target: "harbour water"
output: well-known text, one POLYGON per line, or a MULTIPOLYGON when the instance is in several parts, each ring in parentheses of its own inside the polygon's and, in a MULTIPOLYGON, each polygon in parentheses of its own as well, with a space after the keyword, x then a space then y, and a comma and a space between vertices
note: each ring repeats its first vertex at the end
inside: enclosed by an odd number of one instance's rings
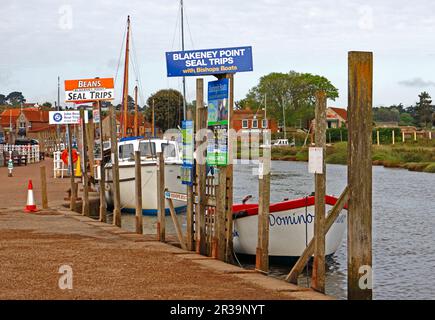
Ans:
MULTIPOLYGON (((432 273, 435 263, 435 174, 412 172, 401 169, 387 169, 376 165, 373 169, 373 286, 375 299, 435 299, 435 278, 432 273)), ((271 192, 271 202, 275 202, 308 195, 314 191, 314 176, 308 173, 307 163, 274 161, 272 165, 271 192)), ((332 258, 328 260, 326 286, 326 293, 341 299, 346 299, 346 238, 344 238, 340 248, 332 258)), ((243 197, 250 194, 254 197, 249 202, 256 202, 258 198, 258 178, 252 174, 255 165, 234 165, 234 202, 239 203, 243 197)), ((347 184, 347 167, 339 165, 327 165, 327 193, 338 196, 347 184)), ((275 266, 271 267, 271 275, 283 279, 290 270, 290 266, 275 266)), ((144 217, 145 233, 155 233, 155 217, 144 217)), ((123 215, 123 228, 134 230, 134 215, 123 215)), ((167 231, 174 233, 171 219, 167 217, 167 231)), ((308 280, 305 274, 300 276, 299 285, 306 285, 308 280)), ((251 261, 242 261, 243 267, 252 267, 251 261)), ((185 226, 185 217, 181 215, 181 220, 185 226)))

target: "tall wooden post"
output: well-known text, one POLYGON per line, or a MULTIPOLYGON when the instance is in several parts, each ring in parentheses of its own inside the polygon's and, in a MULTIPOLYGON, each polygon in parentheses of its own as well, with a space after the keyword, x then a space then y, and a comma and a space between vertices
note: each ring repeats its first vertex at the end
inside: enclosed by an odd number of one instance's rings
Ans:
POLYGON ((69 124, 68 123, 66 128, 68 133, 68 161, 70 169, 70 186, 71 190, 70 205, 70 210, 74 211, 75 209, 76 204, 77 194, 75 186, 74 173, 74 168, 72 152, 72 132, 71 128, 69 124))
POLYGON ((89 173, 91 177, 95 177, 94 168, 94 163, 95 163, 94 159, 94 155, 95 135, 95 125, 93 119, 89 119, 87 126, 87 134, 88 150, 87 154, 89 162, 89 173))
POLYGON ((264 156, 260 159, 259 168, 259 191, 258 234, 256 254, 256 270, 264 273, 268 273, 269 269, 269 223, 270 201, 270 158, 264 156))
POLYGON ((414 141, 417 141, 417 133, 418 132, 414 131, 414 141))
POLYGON ((372 163, 371 159, 372 129, 372 92, 373 70, 373 54, 369 52, 349 52, 348 61, 349 66, 348 93, 349 135, 348 153, 349 157, 348 164, 348 183, 350 191, 350 197, 348 205, 348 299, 355 299, 372 300, 371 278, 372 256, 372 163), (360 281, 365 277, 367 281, 360 281))
POLYGON ((103 130, 103 124, 101 112, 101 103, 97 100, 97 105, 100 122, 99 123, 100 148, 101 152, 100 173, 100 190, 99 197, 100 201, 99 214, 99 221, 106 223, 107 221, 106 203, 105 192, 105 188, 106 174, 104 156, 103 130))
POLYGON ((405 143, 405 132, 402 131, 402 142, 405 143))
POLYGON ((136 233, 141 234, 143 233, 143 228, 142 205, 142 191, 141 168, 141 155, 140 151, 135 151, 135 192, 136 208, 135 212, 136 216, 136 233))
POLYGON ((377 137, 377 144, 379 147, 380 143, 380 134, 379 130, 376 131, 377 137))
POLYGON ((42 208, 47 210, 48 206, 47 187, 46 174, 46 168, 45 166, 41 166, 40 169, 41 186, 42 202, 42 208))
POLYGON ((129 59, 130 53, 129 55, 130 47, 129 43, 130 41, 130 16, 128 16, 127 23, 127 28, 126 47, 124 63, 124 70, 123 93, 123 100, 122 105, 123 115, 121 118, 123 119, 122 128, 122 137, 126 137, 127 135, 127 129, 128 119, 127 121, 128 113, 128 91, 129 63, 129 59))
MULTIPOLYGON (((206 255, 207 251, 206 240, 206 227, 205 218, 206 196, 206 158, 197 153, 196 173, 197 177, 196 182, 196 190, 198 198, 198 202, 195 209, 195 227, 197 239, 196 250, 199 254, 206 255)), ((202 78, 198 78, 196 82, 196 132, 206 129, 207 121, 206 110, 204 106, 204 82, 202 78)), ((206 143, 206 136, 202 140, 196 139, 196 151, 202 143, 206 143)))
POLYGON ((82 211, 82 215, 86 216, 90 216, 89 207, 89 184, 87 166, 88 161, 87 152, 87 133, 85 119, 85 109, 81 107, 80 112, 80 116, 82 135, 82 152, 81 156, 82 160, 82 170, 83 188, 82 211))
POLYGON ((217 259, 221 261, 225 261, 225 256, 226 240, 225 236, 226 220, 226 181, 227 179, 226 174, 226 170, 219 170, 217 180, 218 178, 218 183, 216 187, 216 209, 214 215, 214 232, 212 242, 212 256, 217 259))
MULTIPOLYGON (((187 250, 191 251, 195 250, 194 229, 194 200, 193 185, 187 185, 187 197, 186 220, 186 236, 187 240, 186 243, 187 247, 187 250)), ((187 113, 187 120, 192 120, 192 113, 190 109, 187 113)))
MULTIPOLYGON (((233 242, 233 214, 232 210, 233 202, 233 151, 233 144, 238 142, 232 139, 228 139, 228 164, 226 167, 227 186, 226 213, 226 262, 232 262, 233 242)), ((230 80, 228 115, 229 113, 228 130, 231 131, 232 127, 234 104, 234 74, 227 74, 226 77, 230 80)))
POLYGON ((392 145, 395 145, 395 132, 393 128, 392 133, 392 145))
POLYGON ((157 233, 158 240, 164 242, 165 240, 165 195, 164 197, 165 189, 165 166, 164 157, 162 152, 157 152, 157 165, 158 163, 157 172, 157 180, 158 210, 157 233))
POLYGON ((315 207, 314 230, 314 255, 311 287, 315 290, 321 292, 325 292, 325 234, 324 230, 325 226, 325 204, 326 182, 325 147, 326 149, 326 95, 324 91, 316 92, 316 108, 315 112, 316 124, 315 143, 317 148, 322 148, 322 173, 315 173, 315 207))
POLYGON ((155 137, 155 102, 153 98, 152 107, 152 137, 155 137))
POLYGON ((118 146, 117 141, 117 136, 116 115, 115 108, 113 105, 110 107, 111 141, 111 147, 112 169, 112 189, 114 202, 113 217, 113 224, 121 228, 121 221, 120 198, 119 170, 118 146))

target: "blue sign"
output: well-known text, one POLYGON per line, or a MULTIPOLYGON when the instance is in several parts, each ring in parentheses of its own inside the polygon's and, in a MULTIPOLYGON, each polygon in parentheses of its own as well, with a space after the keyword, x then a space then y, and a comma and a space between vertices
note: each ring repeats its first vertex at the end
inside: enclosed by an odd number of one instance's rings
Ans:
POLYGON ((228 111, 229 102, 228 104, 229 96, 229 80, 227 78, 214 81, 208 83, 208 113, 207 124, 209 132, 207 151, 207 164, 213 166, 224 166, 228 164, 228 111))
POLYGON ((196 50, 169 52, 166 53, 167 70, 167 77, 173 77, 192 76, 231 73, 253 71, 252 47, 248 46, 249 47, 238 47, 215 49, 196 50))
POLYGON ((193 121, 189 120, 184 120, 186 121, 182 121, 182 134, 183 156, 182 158, 183 162, 183 166, 186 167, 192 167, 194 162, 193 156, 194 148, 194 136, 193 121))
POLYGON ((54 114, 53 119, 55 122, 61 122, 63 118, 62 114, 57 112, 57 113, 54 114))

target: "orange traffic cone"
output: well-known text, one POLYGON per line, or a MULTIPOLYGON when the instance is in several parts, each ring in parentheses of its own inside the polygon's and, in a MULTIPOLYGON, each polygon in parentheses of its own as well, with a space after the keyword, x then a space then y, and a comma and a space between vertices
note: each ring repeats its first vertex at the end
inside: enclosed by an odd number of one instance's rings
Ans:
POLYGON ((26 204, 25 211, 26 212, 36 212, 37 210, 34 200, 33 189, 32 180, 29 180, 28 187, 27 206, 26 204))

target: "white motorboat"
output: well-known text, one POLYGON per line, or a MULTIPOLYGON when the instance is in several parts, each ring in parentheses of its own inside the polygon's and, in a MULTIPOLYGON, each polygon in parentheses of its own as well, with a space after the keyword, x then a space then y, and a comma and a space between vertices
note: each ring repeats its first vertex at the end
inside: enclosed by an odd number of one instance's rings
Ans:
MULTIPOLYGON (((307 197, 276 203, 270 205, 269 226, 269 256, 279 258, 296 258, 301 255, 313 236, 314 224, 314 196, 307 197)), ((256 254, 258 228, 258 204, 237 204, 233 206, 234 218, 233 243, 235 252, 241 254, 252 255, 256 254)), ((338 217, 327 234, 326 239, 326 247, 325 254, 328 256, 334 254, 340 245, 346 229, 346 210, 342 210, 338 217)), ((338 198, 326 195, 325 199, 327 211, 331 210, 338 198)))
MULTIPOLYGON (((134 151, 140 151, 141 155, 142 202, 142 213, 145 215, 157 215, 158 208, 157 189, 157 152, 162 152, 165 160, 165 187, 174 192, 185 193, 187 188, 181 183, 180 170, 182 162, 178 143, 174 141, 159 139, 145 139, 140 137, 122 138, 118 143, 119 157, 120 203, 121 212, 135 213, 135 170, 134 151)), ((105 166, 106 178, 106 199, 109 206, 113 206, 113 190, 112 167, 110 163, 105 166)), ((173 203, 177 213, 184 210, 186 206, 185 202, 174 200, 173 203)), ((166 214, 170 214, 169 207, 166 207, 166 214)))

